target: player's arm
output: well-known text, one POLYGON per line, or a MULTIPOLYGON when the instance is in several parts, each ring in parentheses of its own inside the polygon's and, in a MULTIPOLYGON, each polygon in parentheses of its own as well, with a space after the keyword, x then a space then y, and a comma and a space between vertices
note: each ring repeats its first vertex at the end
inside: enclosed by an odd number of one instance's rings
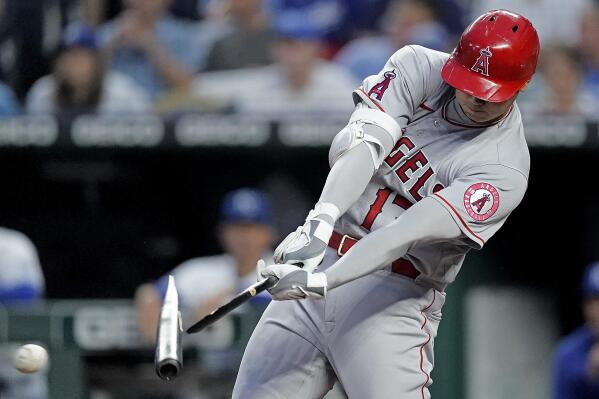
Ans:
POLYGON ((275 265, 268 267, 261 271, 263 277, 274 276, 280 279, 278 284, 270 290, 274 299, 298 299, 308 297, 316 298, 324 296, 327 290, 332 289, 383 268, 394 260, 403 256, 415 245, 421 243, 458 238, 462 235, 462 231, 448 212, 439 202, 431 198, 426 198, 413 206, 392 223, 369 234, 356 243, 345 255, 323 273, 310 273, 290 265, 275 265))
POLYGON ((325 272, 329 290, 380 269, 406 254, 415 245, 421 243, 458 238, 462 235, 462 231, 445 208, 435 200, 431 198, 426 198, 416 204, 390 224, 372 232, 356 243, 348 253, 340 259, 325 272))
POLYGON ((353 114, 348 125, 338 133, 333 141, 329 154, 331 169, 328 175, 319 200, 306 219, 305 223, 292 233, 275 249, 274 256, 276 263, 294 264, 312 270, 321 262, 336 221, 361 195, 375 172, 401 135, 401 128, 395 120, 380 110, 371 109, 360 103, 353 114))
POLYGON ((515 169, 501 165, 488 165, 477 167, 471 171, 465 171, 463 176, 455 179, 450 186, 416 203, 393 222, 386 226, 372 232, 358 242, 340 259, 323 273, 309 273, 290 265, 274 265, 266 268, 262 273, 263 277, 276 276, 280 281, 270 291, 274 299, 318 298, 324 296, 327 290, 341 285, 382 268, 408 253, 412 247, 425 243, 457 239, 474 248, 481 248, 488 239, 501 227, 511 212, 522 200, 527 184, 526 176, 515 169), (486 200, 482 203, 478 203, 481 198, 486 200))
POLYGON ((274 262, 293 264, 312 270, 320 263, 337 219, 360 197, 375 172, 401 136, 403 126, 411 120, 416 106, 426 95, 425 78, 416 53, 411 47, 405 47, 392 56, 379 75, 368 77, 361 88, 354 93, 357 106, 347 126, 338 133, 332 143, 329 154, 330 171, 318 202, 308 216, 305 223, 287 237, 275 250, 274 262), (368 92, 372 92, 376 99, 369 97, 368 92))

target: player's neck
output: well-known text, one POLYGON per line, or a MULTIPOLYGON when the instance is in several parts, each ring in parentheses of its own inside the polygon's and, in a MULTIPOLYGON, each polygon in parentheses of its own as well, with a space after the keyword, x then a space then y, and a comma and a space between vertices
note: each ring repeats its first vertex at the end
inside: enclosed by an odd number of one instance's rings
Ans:
POLYGON ((505 112, 501 115, 491 120, 483 122, 476 121, 470 118, 464 111, 459 103, 455 97, 454 97, 448 105, 447 108, 447 118, 452 121, 475 127, 479 126, 482 127, 493 125, 502 120, 510 111, 511 107, 505 112))

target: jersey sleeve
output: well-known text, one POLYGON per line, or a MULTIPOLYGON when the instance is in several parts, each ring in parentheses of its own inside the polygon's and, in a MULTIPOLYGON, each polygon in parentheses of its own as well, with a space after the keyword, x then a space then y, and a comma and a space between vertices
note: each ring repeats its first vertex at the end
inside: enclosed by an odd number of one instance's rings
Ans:
POLYGON ((431 66, 424 57, 419 55, 417 46, 405 46, 392 55, 378 75, 373 75, 366 78, 361 86, 354 93, 354 103, 363 102, 372 108, 379 109, 402 122, 402 127, 406 125, 412 120, 416 110, 425 100, 429 77, 432 73, 431 66))
POLYGON ((518 205, 521 201, 527 188, 527 179, 525 175, 515 169, 502 165, 484 165, 464 172, 447 187, 433 194, 433 197, 445 207, 464 234, 469 239, 469 243, 473 248, 480 249, 501 227, 509 215, 518 205))

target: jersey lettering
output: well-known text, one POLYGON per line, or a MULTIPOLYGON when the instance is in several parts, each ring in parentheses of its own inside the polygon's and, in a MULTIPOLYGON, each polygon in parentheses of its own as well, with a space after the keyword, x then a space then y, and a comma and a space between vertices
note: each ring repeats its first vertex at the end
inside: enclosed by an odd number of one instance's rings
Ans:
POLYGON ((368 93, 369 97, 373 96, 380 101, 382 99, 385 92, 388 88, 390 84, 391 80, 396 78, 396 74, 394 70, 386 71, 383 76, 384 76, 384 80, 378 83, 374 86, 371 89, 368 93))
POLYGON ((472 71, 478 72, 485 76, 489 76, 489 58, 492 57, 492 53, 488 47, 480 50, 480 55, 477 59, 474 64, 471 68, 472 71))
POLYGON ((407 137, 401 137, 396 144, 390 154, 385 160, 385 163, 391 167, 395 166, 399 160, 401 160, 406 154, 408 152, 415 147, 414 143, 407 137), (401 145, 405 147, 407 151, 405 153, 400 149, 401 145))
POLYGON ((397 194, 393 201, 394 204, 399 206, 400 207, 405 210, 409 209, 413 204, 411 201, 399 194, 397 194))
POLYGON ((433 170, 429 167, 424 173, 423 175, 419 177, 415 184, 409 189, 409 191, 412 196, 417 202, 421 200, 423 198, 419 193, 418 191, 423 187, 426 182, 433 174, 433 170))
POLYGON ((428 160, 422 152, 423 151, 419 151, 413 155, 413 156, 406 160, 404 164, 399 167, 396 171, 397 175, 404 184, 410 179, 407 175, 407 172, 410 171, 414 173, 419 169, 423 167, 428 164, 428 160))
POLYGON ((391 189, 385 187, 378 190, 376 195, 376 199, 370 207, 369 211, 366 216, 361 226, 371 231, 371 229, 374 221, 378 215, 382 212, 382 208, 392 191, 391 189))
MULTIPOLYGON (((385 187, 378 190, 376 195, 376 199, 371 206, 361 226, 371 231, 371 229, 376 218, 382 211, 384 205, 392 192, 390 188, 385 187)), ((418 191, 430 177, 433 173, 432 168, 429 168, 425 173, 410 190, 410 192, 417 202, 423 198, 418 192, 418 191), (418 185, 421 180, 422 184, 418 185)), ((413 204, 410 200, 397 193, 392 202, 394 204, 405 210, 409 209, 413 204)), ((444 188, 443 184, 437 183, 433 189, 433 193, 436 193, 444 188)))

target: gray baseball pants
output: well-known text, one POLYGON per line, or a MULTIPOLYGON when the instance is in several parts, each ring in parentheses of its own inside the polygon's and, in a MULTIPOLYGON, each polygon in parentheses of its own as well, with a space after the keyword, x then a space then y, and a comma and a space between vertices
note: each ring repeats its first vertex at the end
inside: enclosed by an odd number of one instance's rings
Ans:
MULTIPOLYGON (((321 399, 338 379, 350 399, 398 398, 403 399, 430 399, 429 387, 432 382, 430 375, 434 365, 433 344, 441 317, 445 294, 387 270, 382 270, 331 290, 325 299, 275 302, 270 304, 253 333, 243 357, 233 393, 233 399, 321 399)), ((335 251, 328 251, 323 264, 332 264, 336 258, 335 251)))

